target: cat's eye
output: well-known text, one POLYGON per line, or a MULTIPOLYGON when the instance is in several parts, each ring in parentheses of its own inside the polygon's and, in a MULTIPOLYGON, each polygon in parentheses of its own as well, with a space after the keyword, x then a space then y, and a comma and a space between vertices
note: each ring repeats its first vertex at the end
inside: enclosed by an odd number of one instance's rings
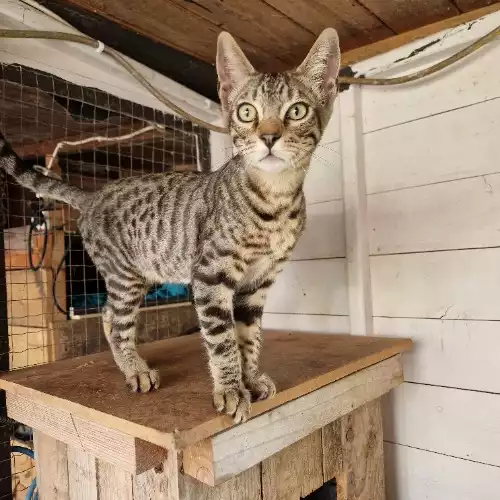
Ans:
POLYGON ((250 122, 254 121, 257 116, 257 112, 255 107, 252 105, 248 103, 243 103, 238 107, 237 114, 239 119, 243 122, 250 122))
POLYGON ((309 108, 308 108, 307 104, 300 102, 292 105, 288 110, 286 114, 286 117, 292 120, 300 120, 304 118, 307 114, 309 108))

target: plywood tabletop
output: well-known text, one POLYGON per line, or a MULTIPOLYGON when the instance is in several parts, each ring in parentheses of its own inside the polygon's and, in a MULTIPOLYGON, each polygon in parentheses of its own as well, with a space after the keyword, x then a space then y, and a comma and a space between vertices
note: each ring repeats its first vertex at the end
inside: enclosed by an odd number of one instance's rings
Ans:
MULTIPOLYGON (((140 347, 140 352, 152 367, 159 368, 161 375, 161 387, 157 392, 139 395, 131 393, 125 385, 123 377, 116 367, 110 353, 103 353, 67 360, 7 373, 0 380, 0 388, 13 393, 23 395, 52 408, 61 409, 111 428, 168 448, 180 448, 211 436, 230 427, 233 423, 229 417, 217 415, 212 406, 211 387, 205 352, 198 334, 150 343, 140 347)), ((276 398, 252 404, 253 417, 411 348, 411 340, 360 336, 281 332, 265 332, 261 368, 275 380, 278 390, 276 398)))

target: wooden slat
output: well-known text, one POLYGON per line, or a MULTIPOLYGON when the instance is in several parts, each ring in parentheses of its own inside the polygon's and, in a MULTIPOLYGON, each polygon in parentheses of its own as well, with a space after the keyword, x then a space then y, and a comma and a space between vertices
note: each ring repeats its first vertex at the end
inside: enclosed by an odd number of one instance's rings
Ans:
MULTIPOLYGON (((254 0, 250 3, 243 0, 231 0, 222 2, 218 0, 199 0, 195 2, 186 2, 182 0, 169 0, 185 9, 187 17, 195 14, 228 31, 257 48, 260 53, 255 54, 256 60, 260 61, 267 57, 277 60, 281 63, 273 70, 288 69, 299 64, 314 41, 314 35, 302 27, 299 23, 295 23, 286 16, 263 0, 254 0)), ((265 65, 264 69, 258 67, 259 71, 270 67, 269 62, 263 61, 265 65)), ((215 61, 215 52, 210 60, 215 61)))
MULTIPOLYGON (((216 414, 212 405, 212 386, 206 365, 206 354, 198 335, 190 335, 140 346, 139 350, 151 364, 160 370, 164 382, 159 391, 139 396, 128 391, 110 353, 104 353, 67 360, 6 374, 0 381, 0 387, 45 407, 44 413, 56 409, 83 420, 146 440, 168 448, 190 444, 206 438, 232 426, 232 419, 216 414)), ((262 369, 275 378, 279 392, 273 399, 257 402, 252 407, 252 415, 258 415, 410 348, 411 341, 334 335, 304 334, 284 332, 267 332, 264 336, 265 347, 262 354, 262 369)))
MULTIPOLYGON (((220 485, 213 487, 206 485, 187 475, 179 474, 178 478, 179 486, 179 500, 224 500, 228 499, 241 500, 261 500, 261 470, 260 466, 255 466, 220 485)), ((176 500, 178 497, 171 497, 176 500)), ((170 497, 166 497, 170 500, 170 497)))
POLYGON ((119 431, 106 428, 99 424, 79 417, 61 409, 47 409, 44 405, 18 394, 8 393, 7 397, 8 413, 11 418, 24 423, 55 439, 61 440, 76 450, 88 452, 108 463, 112 464, 130 473, 141 473, 161 463, 165 455, 164 450, 150 443, 142 441, 119 431))
POLYGON ((95 457, 81 450, 68 446, 68 466, 69 488, 69 500, 98 500, 96 461, 95 457))
POLYGON ((345 238, 344 210, 344 204, 342 200, 314 204, 307 207, 307 222, 305 230, 301 236, 292 254, 290 260, 321 259, 332 258, 345 257, 346 253, 345 238))
POLYGON ((455 0, 455 2, 460 9, 464 12, 469 11, 474 9, 478 9, 498 2, 498 0, 455 0))
POLYGON ((500 396, 496 394, 409 383, 405 383, 393 391, 386 399, 384 410, 384 429, 385 439, 395 443, 418 448, 499 467, 500 459, 498 452, 500 445, 500 396))
MULTIPOLYGON (((432 79, 423 79, 410 85, 375 87, 363 87, 362 97, 363 121, 363 129, 364 133, 377 131, 397 125, 436 115, 496 98, 500 96, 500 71, 491 71, 491 67, 499 59, 500 47, 496 40, 460 64, 455 64, 432 79)), ((358 73, 367 73, 372 76, 397 76, 420 70, 440 61, 493 30, 500 24, 500 4, 495 4, 498 11, 476 22, 472 22, 411 44, 387 54, 382 54, 375 60, 361 63, 354 68, 358 73)), ((369 161, 371 152, 367 151, 365 156, 369 161)), ((440 134, 445 130, 439 129, 440 134)), ((411 149, 418 151, 415 147, 411 149)))
POLYGON ((323 430, 323 464, 325 481, 336 479, 338 500, 385 500, 385 488, 383 446, 382 416, 380 399, 374 400, 327 426, 323 430))
POLYGON ((343 441, 344 471, 348 477, 346 500, 385 500, 385 487, 383 445, 382 416, 380 400, 369 403, 344 417, 343 428, 343 441))
POLYGON ((497 299, 500 294, 500 248, 488 249, 394 255, 386 256, 374 256, 370 258, 371 264, 374 316, 418 318, 454 319, 500 320, 500 312, 497 299))
POLYGON ((360 371, 269 412, 253 419, 246 423, 228 430, 185 451, 184 458, 184 472, 210 485, 220 483, 277 453, 353 410, 381 396, 402 382, 401 359, 397 356, 360 371))
POLYGON ((263 328, 270 330, 279 330, 290 329, 294 331, 301 332, 314 331, 320 333, 333 333, 340 334, 350 329, 350 320, 348 315, 343 316, 304 314, 296 314, 290 313, 286 314, 274 313, 264 313, 263 318, 263 328))
POLYGON ((500 174, 493 174, 450 182, 374 195, 369 197, 369 218, 370 251, 372 255, 463 249, 496 247, 500 246, 500 174))
MULTIPOLYGON (((497 173, 499 168, 491 158, 500 156, 500 148, 497 131, 500 123, 500 87, 494 91, 499 97, 449 112, 389 128, 365 135, 367 189, 369 193, 375 193, 456 180, 471 177, 497 173), (462 123, 474 123, 473 127, 462 127, 462 123), (439 141, 434 141, 437 132, 439 136, 439 141), (394 145, 389 149, 384 146, 388 144, 394 145)), ((470 99, 474 93, 468 88, 466 92, 470 99)), ((500 48, 491 51, 500 57, 500 48)), ((399 196, 412 196, 406 191, 399 196)), ((500 70, 496 81, 500 85, 500 70)), ((441 89, 437 89, 437 95, 441 95, 441 89)), ((482 69, 477 68, 476 75, 482 69)), ((370 197, 368 203, 372 204, 370 197)), ((407 104, 401 103, 403 107, 407 104)))
POLYGON ((38 430, 34 430, 34 444, 36 464, 37 489, 39 494, 40 500, 69 500, 68 458, 66 444, 45 434, 38 430))
POLYGON ((410 382, 488 392, 500 394, 500 377, 498 377, 498 369, 500 346, 499 326, 497 321, 452 320, 446 321, 435 319, 379 318, 374 318, 375 332, 384 332, 386 336, 412 338, 418 348, 405 360, 404 369, 405 380, 410 382), (471 369, 463 369, 466 365, 471 369))
POLYGON ((325 259, 306 261, 295 261, 287 262, 272 288, 270 289, 265 307, 265 312, 345 315, 349 314, 346 259, 341 258, 337 259, 325 259), (328 275, 328 280, 323 278, 328 275))
POLYGON ((417 1, 399 0, 392 0, 388 2, 384 0, 359 0, 359 2, 372 12, 388 26, 397 33, 414 29, 458 15, 460 12, 451 0, 421 0, 417 1))
POLYGON ((262 500, 289 500, 303 498, 319 488, 323 484, 322 455, 322 437, 320 429, 266 460, 262 464, 262 500))
POLYGON ((371 44, 359 47, 342 54, 342 63, 345 65, 351 65, 387 52, 402 46, 448 29, 451 29, 489 14, 500 10, 500 3, 496 2, 492 5, 489 5, 472 11, 412 30, 371 44))
POLYGON ((345 472, 344 462, 345 464, 343 449, 343 424, 345 421, 345 417, 338 419, 322 428, 323 478, 325 483, 334 479, 336 480, 337 492, 337 500, 346 500, 345 496, 347 492, 347 475, 345 472))
POLYGON ((500 468, 473 462, 396 444, 386 443, 385 450, 387 477, 387 500, 442 500, 446 499, 461 500, 496 500, 500 481, 500 468))
POLYGON ((97 460, 97 476, 98 498, 100 500, 135 500, 133 496, 133 486, 132 475, 128 472, 122 470, 102 460, 97 460))
MULTIPOLYGON (((147 3, 138 4, 132 0, 105 2, 96 2, 92 0, 70 0, 73 4, 86 10, 95 12, 125 27, 140 33, 156 41, 161 42, 207 62, 214 63, 216 54, 216 41, 221 28, 222 21, 216 23, 203 18, 200 14, 188 11, 184 5, 178 5, 174 0, 165 2, 158 0, 151 0, 147 3)), ((273 65, 284 67, 279 58, 265 54, 255 46, 238 37, 239 33, 234 33, 248 57, 259 65, 266 65, 269 70, 273 65)), ((257 29, 254 24, 251 29, 257 29)), ((240 36, 245 36, 243 31, 240 36)))
POLYGON ((312 1, 305 2, 304 0, 266 0, 267 3, 300 25, 317 35, 325 28, 332 27, 336 29, 339 35, 341 50, 347 50, 359 46, 362 41, 368 38, 361 32, 347 19, 339 17, 336 13, 334 3, 320 5, 312 1))
POLYGON ((395 32, 381 22, 376 16, 359 3, 348 0, 336 0, 334 3, 330 0, 313 0, 320 8, 324 8, 328 10, 333 9, 337 17, 338 17, 351 25, 351 29, 356 33, 356 38, 360 36, 360 44, 375 42, 392 35, 395 32))

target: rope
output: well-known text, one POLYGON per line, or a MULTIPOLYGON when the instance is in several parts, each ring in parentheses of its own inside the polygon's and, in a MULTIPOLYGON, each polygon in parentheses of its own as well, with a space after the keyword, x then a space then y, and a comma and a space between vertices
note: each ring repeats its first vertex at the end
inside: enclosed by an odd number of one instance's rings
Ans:
MULTIPOLYGON (((0 30, 0 38, 11 38, 19 39, 23 38, 57 40, 79 43, 92 47, 100 53, 105 53, 125 69, 145 88, 163 104, 182 117, 198 125, 214 132, 227 133, 227 129, 206 122, 194 116, 174 103, 148 81, 126 58, 116 51, 100 42, 86 36, 64 32, 29 30, 0 30)), ((391 78, 371 78, 342 76, 338 77, 338 84, 361 85, 397 85, 415 81, 435 73, 457 62, 476 51, 500 35, 500 25, 470 45, 451 56, 427 68, 404 76, 391 78)))

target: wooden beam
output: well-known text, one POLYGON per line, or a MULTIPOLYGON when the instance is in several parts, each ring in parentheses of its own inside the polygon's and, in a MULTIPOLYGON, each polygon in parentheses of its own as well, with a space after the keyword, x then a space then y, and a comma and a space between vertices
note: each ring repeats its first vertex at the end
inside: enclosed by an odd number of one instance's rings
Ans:
POLYGON ((369 45, 357 48, 342 54, 342 66, 352 65, 363 60, 368 59, 423 38, 461 25, 475 20, 497 11, 500 10, 500 2, 495 4, 485 7, 457 16, 422 27, 369 45))
POLYGON ((19 394, 7 393, 7 404, 9 417, 21 422, 52 438, 61 440, 76 452, 89 453, 96 457, 125 471, 136 474, 144 472, 161 463, 166 454, 165 450, 159 447, 118 431, 107 428, 97 423, 79 417, 63 410, 48 410, 45 406, 19 394))
POLYGON ((228 430, 184 450, 184 472, 211 486, 219 484, 261 462, 357 408, 381 396, 403 382, 403 373, 400 354, 349 376, 272 410, 241 425, 228 430))

